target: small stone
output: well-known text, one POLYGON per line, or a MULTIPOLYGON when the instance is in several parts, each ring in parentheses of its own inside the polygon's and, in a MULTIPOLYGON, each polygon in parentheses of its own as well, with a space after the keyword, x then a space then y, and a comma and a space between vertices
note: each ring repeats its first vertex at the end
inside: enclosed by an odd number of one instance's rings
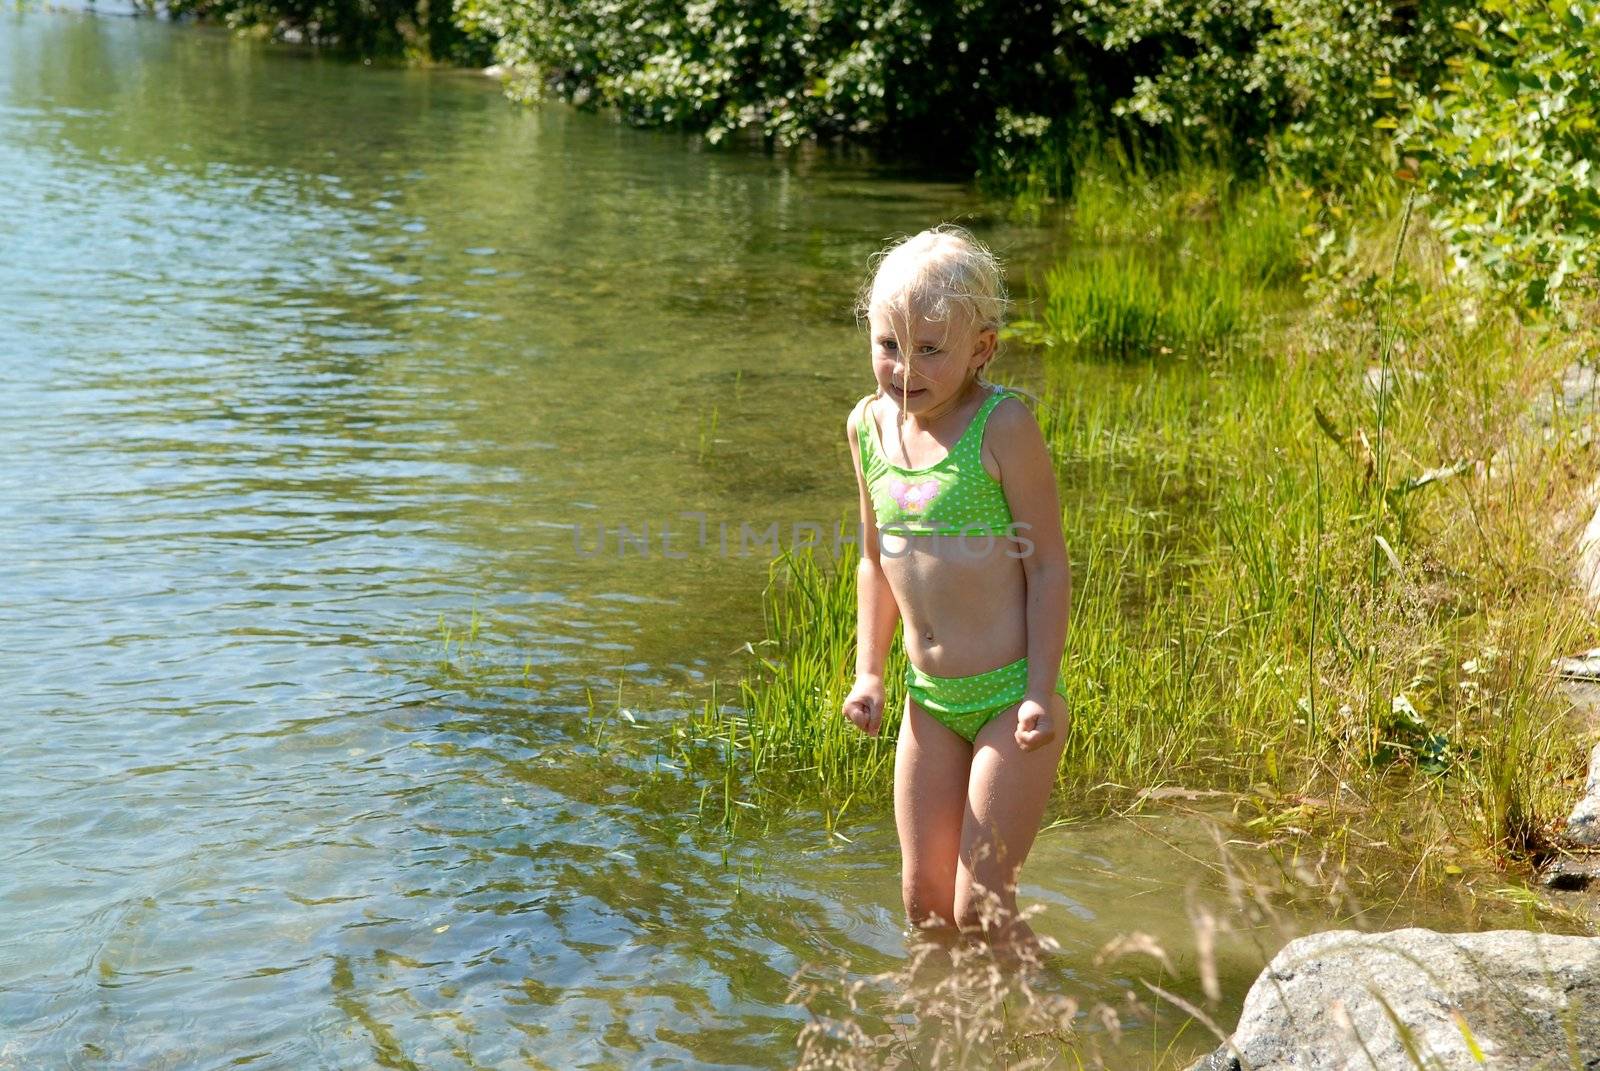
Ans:
POLYGON ((1558 681, 1558 690, 1570 705, 1573 719, 1581 727, 1600 737, 1600 680, 1568 679, 1558 681))
POLYGON ((1563 837, 1573 844, 1589 847, 1600 846, 1600 744, 1597 744, 1591 753, 1589 769, 1584 795, 1568 818, 1563 837))
POLYGON ((1600 406, 1600 372, 1588 363, 1580 361, 1571 365, 1564 371, 1559 389, 1553 392, 1534 409, 1544 424, 1552 423, 1558 409, 1569 415, 1590 415, 1595 413, 1600 406))
POLYGON ((1579 859, 1562 857, 1553 861, 1544 869, 1540 876, 1540 883, 1545 887, 1555 891, 1581 891, 1588 888, 1600 875, 1600 859, 1579 859))
POLYGON ((1558 659, 1555 664, 1558 675, 1564 679, 1578 681, 1600 681, 1600 648, 1593 648, 1577 655, 1558 659))
POLYGON ((1579 538, 1574 566, 1574 576, 1590 607, 1600 607, 1600 507, 1597 507, 1579 538))
POLYGON ((1371 366, 1365 371, 1363 379, 1366 388, 1375 395, 1382 393, 1393 394, 1401 383, 1417 383, 1427 381, 1426 373, 1419 370, 1398 368, 1392 365, 1386 371, 1382 366, 1371 366))

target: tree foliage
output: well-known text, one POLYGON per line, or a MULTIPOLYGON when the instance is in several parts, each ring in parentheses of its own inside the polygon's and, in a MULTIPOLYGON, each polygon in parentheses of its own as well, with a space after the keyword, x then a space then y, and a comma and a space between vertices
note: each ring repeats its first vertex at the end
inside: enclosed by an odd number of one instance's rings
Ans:
POLYGON ((650 0, 462 0, 461 23, 499 42, 498 59, 522 73, 516 92, 532 99, 548 94, 590 105, 612 107, 634 123, 683 125, 717 140, 737 129, 754 129, 783 144, 816 135, 853 135, 926 156, 954 155, 956 163, 1017 166, 1042 146, 1075 150, 1085 131, 1105 132, 1127 119, 1154 136, 1259 159, 1268 154, 1321 177, 1369 164, 1389 136, 1378 122, 1395 117, 1393 85, 1434 85, 1456 40, 1451 25, 1468 6, 1464 0, 1245 0, 1220 6, 1208 0, 787 0, 700 0, 687 4, 650 0))
POLYGON ((1394 127, 1394 84, 1433 84, 1453 43, 1451 24, 1465 5, 1461 0, 1417 0, 1412 4, 1375 0, 1251 0, 1221 5, 1203 0, 1084 0, 1072 6, 1072 17, 1097 43, 1141 56, 1132 92, 1113 106, 1116 113, 1137 117, 1151 127, 1181 131, 1206 142, 1268 155, 1313 180, 1342 177, 1368 166, 1390 138, 1384 129, 1394 127))
POLYGON ((1595 64, 1600 51, 1600 3, 1595 0, 1489 0, 1457 23, 1462 48, 1449 62, 1450 74, 1433 93, 1416 93, 1399 143, 1417 162, 1432 221, 1450 243, 1459 267, 1516 290, 1529 305, 1558 305, 1569 280, 1578 275, 1591 281, 1600 265, 1600 180, 1595 159, 1600 138, 1600 91, 1595 64))
POLYGON ((674 124, 705 131, 713 142, 736 130, 753 129, 783 144, 820 134, 869 137, 885 147, 912 151, 922 162, 944 156, 953 167, 971 169, 970 151, 1001 116, 1081 116, 1105 109, 1132 78, 1124 60, 1089 47, 1060 19, 1055 3, 988 0, 755 0, 743 4, 703 0, 684 5, 656 0, 463 0, 464 22, 498 39, 498 59, 521 72, 517 92, 532 98, 549 93, 584 104, 616 108, 633 123, 674 124))

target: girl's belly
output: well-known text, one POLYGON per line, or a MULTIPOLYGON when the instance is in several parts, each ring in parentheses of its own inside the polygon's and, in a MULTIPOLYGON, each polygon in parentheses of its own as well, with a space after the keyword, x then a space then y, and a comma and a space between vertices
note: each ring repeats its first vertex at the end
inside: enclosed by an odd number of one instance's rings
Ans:
POLYGON ((1007 554, 1018 554, 1018 545, 998 538, 986 553, 980 553, 988 541, 981 537, 927 536, 905 537, 884 533, 879 560, 902 616, 904 646, 913 665, 934 676, 967 676, 1004 666, 1026 656, 1026 582, 1022 559, 1007 554))

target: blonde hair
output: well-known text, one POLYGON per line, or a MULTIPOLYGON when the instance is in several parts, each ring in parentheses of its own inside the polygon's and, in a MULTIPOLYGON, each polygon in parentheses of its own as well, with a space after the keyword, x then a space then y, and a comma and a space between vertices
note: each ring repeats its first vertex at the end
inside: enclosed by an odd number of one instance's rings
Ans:
MULTIPOLYGON (((901 324, 910 322, 914 312, 931 320, 949 322, 959 313, 978 329, 1000 331, 1008 304, 1002 267, 997 257, 965 228, 945 223, 895 242, 873 257, 871 274, 861 289, 855 309, 858 322, 864 322, 873 308, 892 313, 897 342, 908 357, 912 352, 908 339, 899 338, 901 324)), ((989 385, 983 375, 993 355, 975 376, 980 384, 989 385)))

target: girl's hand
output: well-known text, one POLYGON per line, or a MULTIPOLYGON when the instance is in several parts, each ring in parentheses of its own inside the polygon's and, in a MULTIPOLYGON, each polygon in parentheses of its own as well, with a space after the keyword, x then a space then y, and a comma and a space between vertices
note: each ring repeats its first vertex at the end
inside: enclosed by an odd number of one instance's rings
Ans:
POLYGON ((1048 710, 1044 705, 1033 699, 1024 699, 1019 706, 1017 716, 1017 727, 1014 734, 1014 738, 1019 748, 1024 751, 1031 751, 1051 742, 1055 739, 1056 729, 1048 710))
POLYGON ((884 689, 881 679, 867 676, 858 676, 854 686, 842 705, 842 714, 858 728, 870 736, 876 736, 881 726, 884 701, 884 689))

